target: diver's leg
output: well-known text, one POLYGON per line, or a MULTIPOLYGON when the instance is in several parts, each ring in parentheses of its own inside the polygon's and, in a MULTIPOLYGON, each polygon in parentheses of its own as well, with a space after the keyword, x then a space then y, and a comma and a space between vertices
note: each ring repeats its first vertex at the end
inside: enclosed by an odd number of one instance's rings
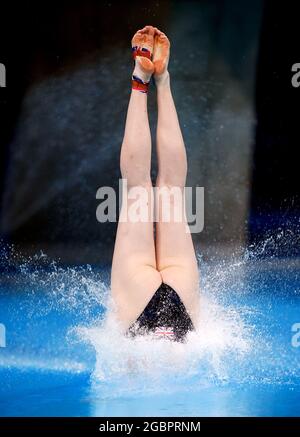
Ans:
POLYGON ((155 78, 157 90, 158 110, 157 139, 157 149, 159 170, 156 184, 159 189, 164 187, 168 190, 175 188, 175 196, 170 196, 170 220, 165 222, 162 216, 163 198, 157 195, 158 215, 156 242, 156 250, 157 268, 161 273, 163 281, 172 287, 180 296, 194 323, 197 318, 199 307, 198 280, 198 267, 192 240, 186 221, 183 200, 187 169, 186 151, 170 87, 170 77, 167 69, 170 45, 166 36, 158 30, 155 41, 153 61, 155 68, 155 78), (177 222, 173 215, 176 211, 182 215, 182 219, 177 222))
MULTIPOLYGON (((156 261, 153 231, 153 219, 152 214, 153 210, 152 187, 150 176, 151 156, 151 139, 147 109, 147 94, 144 89, 139 90, 139 82, 134 82, 130 98, 127 115, 124 138, 122 143, 120 163, 122 178, 127 180, 128 188, 124 198, 119 220, 113 258, 111 281, 112 296, 116 307, 118 317, 126 328, 139 316, 161 283, 160 273, 156 269, 156 261), (148 197, 148 206, 146 210, 146 221, 139 221, 135 222, 128 216, 135 200, 130 198, 130 190, 134 187, 140 187, 148 197)), ((154 66, 150 60, 137 56, 136 61, 135 76, 145 82, 149 82, 154 66)), ((139 45, 150 49, 153 44, 153 29, 148 26, 143 30, 137 33, 132 42, 133 46, 139 45)))

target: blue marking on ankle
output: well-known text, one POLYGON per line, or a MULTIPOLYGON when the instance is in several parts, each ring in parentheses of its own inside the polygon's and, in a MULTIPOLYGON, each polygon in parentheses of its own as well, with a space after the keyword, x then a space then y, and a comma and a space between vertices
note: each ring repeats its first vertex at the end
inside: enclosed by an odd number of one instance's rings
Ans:
POLYGON ((137 81, 138 82, 143 84, 147 84, 147 82, 145 82, 138 77, 134 75, 132 75, 132 79, 137 81))

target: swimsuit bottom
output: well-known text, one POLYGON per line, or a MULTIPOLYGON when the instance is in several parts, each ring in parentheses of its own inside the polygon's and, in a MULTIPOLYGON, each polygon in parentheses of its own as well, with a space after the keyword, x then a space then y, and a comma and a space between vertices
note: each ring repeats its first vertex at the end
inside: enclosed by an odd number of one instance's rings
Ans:
POLYGON ((190 317, 186 309, 179 296, 173 288, 163 282, 153 296, 142 313, 134 323, 128 329, 127 334, 133 337, 139 335, 151 334, 159 338, 167 338, 176 341, 183 342, 188 332, 194 330, 194 327, 190 317))

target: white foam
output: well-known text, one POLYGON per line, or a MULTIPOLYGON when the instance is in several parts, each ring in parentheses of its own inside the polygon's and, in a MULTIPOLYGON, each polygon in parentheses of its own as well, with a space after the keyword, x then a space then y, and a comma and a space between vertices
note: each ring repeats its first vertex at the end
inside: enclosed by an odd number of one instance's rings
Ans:
POLYGON ((96 356, 96 364, 92 375, 94 383, 109 383, 110 387, 109 392, 104 392, 101 386, 102 395, 116 396, 116 394, 133 392, 145 394, 149 392, 174 389, 174 385, 182 390, 186 382, 192 378, 194 386, 202 386, 212 381, 225 381, 228 377, 228 355, 233 355, 235 360, 242 359, 251 349, 251 335, 237 311, 232 308, 225 308, 219 305, 211 298, 201 297, 202 307, 201 320, 195 332, 191 332, 187 337, 186 343, 178 343, 163 339, 158 339, 148 336, 129 338, 122 334, 118 325, 111 317, 100 324, 89 327, 81 326, 76 329, 78 335, 81 340, 90 344, 94 348, 96 356), (112 395, 111 384, 116 385, 112 395))
MULTIPOLYGON (((272 337, 271 326, 264 324, 265 310, 264 303, 251 287, 248 274, 250 264, 259 274, 259 290, 269 283, 265 270, 259 270, 261 263, 255 259, 255 252, 246 252, 244 256, 227 262, 218 262, 208 265, 201 261, 201 318, 195 332, 190 333, 185 344, 147 337, 128 338, 122 334, 118 325, 112 318, 103 320, 103 316, 109 307, 110 290, 103 280, 103 273, 88 266, 77 268, 62 268, 52 261, 45 271, 39 267, 45 258, 44 254, 34 259, 26 259, 12 279, 13 283, 26 280, 28 298, 22 301, 22 306, 11 310, 30 314, 32 323, 41 316, 48 318, 48 312, 56 313, 53 319, 59 318, 62 311, 68 314, 69 334, 77 334, 71 348, 68 339, 53 353, 54 342, 45 344, 43 349, 36 352, 41 354, 40 358, 27 361, 21 357, 11 360, 11 365, 58 369, 74 371, 90 371, 96 392, 105 397, 172 391, 198 390, 206 386, 231 383, 287 383, 294 377, 297 355, 291 356, 289 343, 282 343, 279 350, 272 337), (249 307, 244 302, 244 298, 254 294, 249 307), (70 319, 75 320, 78 314, 80 322, 74 322, 70 327, 70 319), (87 349, 92 351, 92 359, 88 358, 87 349), (32 262, 37 262, 38 269, 32 268, 32 262)), ((268 242, 261 245, 263 251, 268 242)), ((274 264, 278 269, 278 260, 274 264)))

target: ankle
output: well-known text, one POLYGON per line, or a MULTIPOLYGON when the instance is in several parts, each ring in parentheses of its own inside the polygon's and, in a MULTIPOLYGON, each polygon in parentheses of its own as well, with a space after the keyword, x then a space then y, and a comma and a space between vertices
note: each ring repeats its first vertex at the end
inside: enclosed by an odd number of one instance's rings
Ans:
POLYGON ((154 76, 157 89, 161 89, 170 87, 170 75, 167 69, 165 72, 160 75, 158 75, 154 76))
POLYGON ((132 78, 139 78, 142 82, 147 83, 149 83, 152 75, 153 74, 146 71, 145 71, 141 68, 139 64, 136 64, 132 74, 132 78))
POLYGON ((141 57, 137 56, 135 59, 135 63, 134 70, 132 76, 132 88, 142 92, 147 93, 151 77, 153 73, 154 69, 153 63, 149 59, 145 57, 141 57))
POLYGON ((131 82, 131 86, 132 90, 139 91, 146 94, 148 93, 149 86, 149 82, 145 82, 136 76, 133 75, 132 78, 131 82))

